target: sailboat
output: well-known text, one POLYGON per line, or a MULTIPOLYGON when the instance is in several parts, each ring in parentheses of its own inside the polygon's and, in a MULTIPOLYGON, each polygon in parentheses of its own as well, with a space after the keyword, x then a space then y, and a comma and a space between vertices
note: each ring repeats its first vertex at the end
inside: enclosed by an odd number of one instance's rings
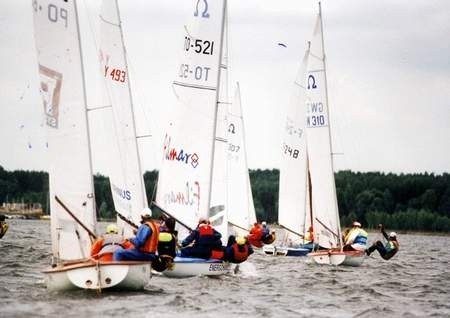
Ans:
POLYGON ((308 257, 313 259, 317 264, 346 265, 357 266, 361 265, 365 255, 364 251, 342 251, 343 247, 338 208, 333 166, 327 90, 326 67, 324 50, 323 29, 320 2, 319 11, 310 48, 306 78, 307 88, 307 110, 306 123, 308 166, 311 182, 311 191, 313 218, 314 240, 319 246, 330 249, 308 253, 308 257))
MULTIPOLYGON (((167 211, 184 224, 195 227, 200 217, 211 217, 214 160, 216 148, 216 132, 218 113, 218 105, 220 90, 221 64, 226 5, 226 0, 215 1, 193 1, 192 14, 188 22, 185 26, 185 33, 180 65, 177 79, 172 83, 177 100, 176 111, 172 113, 172 121, 166 133, 163 148, 163 159, 159 172, 156 200, 156 205, 167 211)), ((181 277, 201 275, 215 276, 227 273, 229 269, 227 263, 217 259, 206 259, 175 257, 173 268, 162 272, 168 276, 181 277)), ((217 222, 221 216, 222 223, 226 224, 226 214, 220 204, 215 204, 217 222)), ((179 237, 185 237, 187 231, 179 228, 179 237)))
POLYGON ((150 275, 150 264, 141 262, 99 262, 90 259, 90 248, 92 241, 96 236, 95 232, 96 226, 95 201, 93 182, 91 149, 87 111, 86 89, 76 1, 66 1, 56 4, 48 0, 33 0, 34 27, 40 78, 40 88, 44 106, 48 144, 48 159, 49 169, 52 253, 53 254, 51 268, 43 271, 48 290, 89 289, 99 290, 107 288, 142 289, 148 282, 150 275))
POLYGON ((308 158, 305 121, 306 115, 305 102, 306 104, 306 94, 305 77, 309 54, 309 47, 305 54, 295 80, 290 104, 288 105, 287 114, 282 137, 281 160, 280 170, 279 189, 278 222, 284 231, 282 243, 266 245, 263 248, 264 253, 268 255, 281 256, 304 256, 310 252, 313 244, 305 245, 305 238, 307 235, 307 230, 312 224, 312 215, 310 178, 308 166, 308 158))

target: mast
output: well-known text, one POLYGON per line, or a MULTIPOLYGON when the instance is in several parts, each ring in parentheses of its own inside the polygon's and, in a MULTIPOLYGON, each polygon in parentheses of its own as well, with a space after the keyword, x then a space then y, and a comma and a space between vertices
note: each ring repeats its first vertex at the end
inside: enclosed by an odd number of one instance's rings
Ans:
MULTIPOLYGON (((81 40, 81 36, 79 24, 79 19, 78 15, 77 2, 78 1, 74 0, 74 10, 76 21, 77 35, 80 55, 81 71, 83 94, 84 109, 86 114, 85 119, 86 117, 87 137, 87 142, 89 158, 89 165, 91 177, 90 176, 91 184, 91 188, 93 192, 88 194, 87 197, 93 200, 92 204, 94 208, 92 209, 93 213, 93 219, 95 223, 96 217, 96 206, 94 185, 93 174, 92 153, 89 122, 88 116, 87 99, 86 89, 85 74, 83 59, 83 54, 81 40)), ((94 230, 95 232, 95 224, 93 224, 94 230)))
POLYGON ((144 207, 148 207, 148 205, 145 188, 144 180, 143 176, 138 144, 136 136, 137 136, 135 119, 134 110, 134 106, 132 94, 131 89, 131 83, 129 69, 127 59, 127 52, 125 46, 122 27, 121 17, 118 2, 118 0, 115 0, 118 20, 118 25, 120 32, 122 48, 124 56, 124 62, 126 70, 128 74, 128 89, 130 101, 130 105, 133 128, 135 139, 136 139, 135 144, 136 148, 137 160, 138 170, 141 177, 139 180, 141 185, 141 190, 144 195, 142 197, 144 207))
MULTIPOLYGON (((212 145, 211 160, 214 161, 215 144, 216 140, 215 135, 216 137, 217 124, 216 126, 217 120, 217 116, 219 103, 220 85, 220 77, 221 73, 220 70, 220 66, 222 61, 223 47, 224 30, 227 5, 227 1, 225 0, 223 1, 222 16, 221 30, 220 41, 220 45, 219 70, 217 76, 217 87, 215 101, 214 123, 213 134, 214 138, 212 138, 212 145)), ((211 197, 213 177, 213 172, 214 166, 213 161, 210 168, 209 187, 207 201, 207 213, 206 215, 209 219, 209 209, 211 205, 211 197)))
POLYGON ((340 221, 336 189, 334 176, 333 157, 332 145, 331 126, 330 114, 329 110, 330 104, 329 106, 328 92, 327 81, 326 62, 326 58, 324 42, 323 21, 322 17, 321 2, 319 2, 319 14, 321 26, 321 33, 323 53, 324 78, 325 94, 327 109, 326 108, 329 125, 329 130, 330 146, 331 166, 332 176, 334 185, 333 190, 335 200, 334 201, 336 209, 338 225, 338 229, 339 243, 342 247, 342 239, 340 221))

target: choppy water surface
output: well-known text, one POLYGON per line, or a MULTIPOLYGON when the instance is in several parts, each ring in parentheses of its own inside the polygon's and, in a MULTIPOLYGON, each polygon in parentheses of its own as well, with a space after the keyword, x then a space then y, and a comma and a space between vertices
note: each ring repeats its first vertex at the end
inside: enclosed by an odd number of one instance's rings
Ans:
MULTIPOLYGON (((48 292, 45 286, 43 276, 40 271, 48 266, 50 261, 50 244, 49 223, 45 221, 19 220, 9 220, 10 229, 0 242, 0 317, 101 317, 116 316, 139 317, 353 317, 450 317, 450 237, 437 236, 399 235, 401 250, 391 261, 383 261, 375 251, 360 267, 332 267, 307 264, 305 258, 265 256, 261 254, 252 255, 251 260, 243 264, 241 273, 220 278, 197 277, 182 279, 176 279, 154 276, 144 292, 104 292, 98 296, 95 292, 80 291, 57 293, 48 292)), ((378 234, 371 234, 368 241, 378 239, 378 234)))

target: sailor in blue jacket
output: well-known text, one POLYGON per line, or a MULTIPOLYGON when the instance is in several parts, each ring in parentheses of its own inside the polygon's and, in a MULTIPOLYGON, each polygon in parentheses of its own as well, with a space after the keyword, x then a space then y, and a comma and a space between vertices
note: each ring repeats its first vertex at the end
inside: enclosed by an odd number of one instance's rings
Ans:
POLYGON ((190 233, 182 242, 181 257, 197 257, 207 259, 211 258, 211 253, 213 249, 222 249, 221 234, 212 227, 207 219, 203 218, 200 218, 197 228, 190 233))

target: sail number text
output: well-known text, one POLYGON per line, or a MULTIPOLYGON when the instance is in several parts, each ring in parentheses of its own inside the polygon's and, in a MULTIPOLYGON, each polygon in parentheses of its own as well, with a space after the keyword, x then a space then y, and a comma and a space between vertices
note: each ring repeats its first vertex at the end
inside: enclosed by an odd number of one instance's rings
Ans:
POLYGON ((179 77, 184 78, 190 78, 194 77, 196 81, 197 80, 201 80, 208 81, 209 70, 211 69, 210 67, 198 66, 191 66, 188 64, 181 64, 180 66, 179 73, 179 77))
POLYGON ((285 143, 283 143, 283 153, 288 155, 294 158, 298 158, 299 152, 299 150, 291 147, 285 143))
POLYGON ((113 68, 110 72, 108 66, 105 66, 104 69, 104 76, 106 77, 110 76, 112 80, 119 82, 125 82, 126 78, 126 72, 122 70, 115 68, 113 68))
MULTIPOLYGON (((68 23, 68 13, 66 9, 58 7, 57 5, 53 4, 48 4, 47 9, 47 16, 48 20, 54 23, 58 23, 59 22, 64 23, 64 25, 67 29, 68 23)), ((32 4, 34 12, 39 12, 43 10, 44 8, 39 4, 37 0, 33 0, 32 4)))
POLYGON ((325 105, 321 102, 308 102, 306 103, 307 107, 307 127, 321 127, 326 126, 328 125, 327 120, 327 118, 325 114, 326 110, 325 105))
POLYGON ((239 145, 235 145, 230 143, 228 145, 228 151, 233 152, 239 152, 240 148, 240 146, 239 145))
POLYGON ((184 46, 185 51, 194 50, 194 52, 207 55, 213 55, 214 43, 214 41, 205 40, 197 39, 193 39, 185 35, 185 39, 184 46))

